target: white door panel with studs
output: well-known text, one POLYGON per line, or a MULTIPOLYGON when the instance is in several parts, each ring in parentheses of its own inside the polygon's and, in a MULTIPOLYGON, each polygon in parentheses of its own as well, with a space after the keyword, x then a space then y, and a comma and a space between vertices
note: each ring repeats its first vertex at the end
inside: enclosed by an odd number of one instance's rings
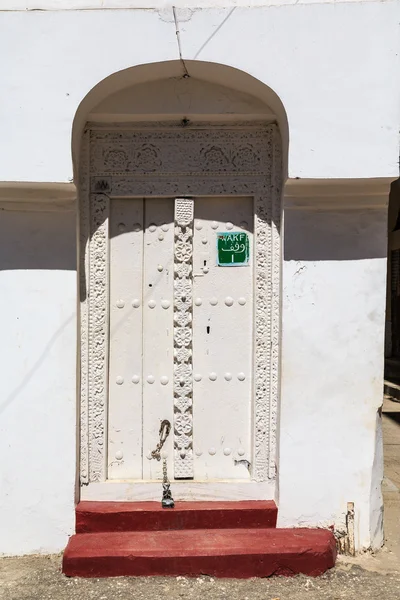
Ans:
MULTIPOLYGON (((159 439, 160 422, 165 419, 173 423, 173 330, 174 226, 173 222, 174 204, 173 199, 150 199, 145 201, 143 268, 143 440, 143 476, 145 480, 162 478, 162 462, 151 458, 151 452, 155 449, 159 439)), ((172 459, 173 437, 171 432, 162 449, 168 460, 168 467, 172 468, 172 459)))
POLYGON ((108 479, 142 478, 142 313, 143 279, 142 275, 143 257, 143 199, 121 200, 117 199, 112 201, 110 209, 109 253, 110 283, 109 314, 109 382, 108 447, 108 479))
POLYGON ((167 458, 169 479, 199 481, 250 480, 252 456, 253 336, 254 305, 253 294, 254 263, 253 232, 254 211, 252 198, 226 197, 198 197, 194 199, 111 199, 109 234, 109 266, 110 270, 109 327, 108 479, 153 481, 162 479, 162 464, 150 456, 159 439, 159 428, 162 420, 168 419, 173 426, 161 453, 167 458))
POLYGON ((194 385, 193 394, 194 449, 195 453, 195 474, 197 479, 250 479, 251 445, 252 348, 253 314, 253 261, 251 256, 253 245, 253 200, 249 198, 228 198, 197 198, 195 203, 194 250, 193 363, 194 385), (243 264, 232 266, 231 248, 235 249, 241 242, 241 238, 249 241, 249 257, 243 264), (217 244, 219 235, 227 240, 226 247, 218 252, 217 244), (221 251, 226 253, 227 261, 222 267, 218 265, 221 251))

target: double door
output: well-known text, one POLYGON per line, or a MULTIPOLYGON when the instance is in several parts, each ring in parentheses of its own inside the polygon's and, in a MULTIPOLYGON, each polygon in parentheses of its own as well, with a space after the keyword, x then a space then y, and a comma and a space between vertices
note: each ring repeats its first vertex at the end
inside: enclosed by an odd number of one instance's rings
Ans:
POLYGON ((152 481, 162 478, 162 463, 153 458, 151 453, 158 444, 160 423, 166 419, 171 423, 171 430, 161 453, 167 459, 169 479, 204 481, 250 479, 252 455, 253 355, 253 303, 254 255, 253 232, 254 211, 252 198, 228 197, 200 197, 195 199, 175 198, 115 199, 111 201, 109 241, 110 295, 109 299, 108 440, 108 479, 152 481))

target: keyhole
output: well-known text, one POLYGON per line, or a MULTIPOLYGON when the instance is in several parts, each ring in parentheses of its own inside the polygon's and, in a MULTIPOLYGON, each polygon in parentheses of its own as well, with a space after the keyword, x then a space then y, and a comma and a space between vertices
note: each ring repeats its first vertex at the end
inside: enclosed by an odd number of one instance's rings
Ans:
POLYGON ((150 289, 152 286, 151 282, 149 285, 150 289))
POLYGON ((207 260, 204 260, 204 262, 203 266, 206 266, 207 264, 207 260))
POLYGON ((210 332, 210 326, 207 326, 206 331, 207 329, 207 334, 211 333, 210 332))

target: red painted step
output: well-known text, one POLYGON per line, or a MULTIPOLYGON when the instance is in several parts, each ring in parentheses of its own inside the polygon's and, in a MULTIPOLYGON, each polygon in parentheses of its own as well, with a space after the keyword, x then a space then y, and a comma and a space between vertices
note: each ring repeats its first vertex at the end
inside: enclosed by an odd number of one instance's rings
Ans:
POLYGON ((179 575, 194 576, 205 574, 210 576, 243 578, 276 575, 293 575, 301 573, 316 577, 335 565, 336 549, 334 536, 329 530, 307 529, 254 529, 224 529, 177 531, 114 532, 79 534, 70 539, 63 557, 63 572, 68 576, 93 577, 126 576, 175 576, 179 575))
POLYGON ((92 502, 84 501, 79 503, 76 509, 76 533, 88 533, 122 531, 144 531, 171 530, 245 528, 270 528, 276 526, 277 514, 277 508, 274 501, 206 502, 177 502, 174 509, 162 509, 160 502, 92 502))

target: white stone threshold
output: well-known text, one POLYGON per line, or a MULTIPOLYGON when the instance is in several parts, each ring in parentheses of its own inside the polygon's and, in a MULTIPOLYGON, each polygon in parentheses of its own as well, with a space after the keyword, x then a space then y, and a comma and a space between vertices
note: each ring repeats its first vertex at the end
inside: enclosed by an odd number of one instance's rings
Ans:
MULTIPOLYGON (((275 500, 276 490, 275 482, 258 482, 242 480, 220 480, 216 481, 171 481, 171 489, 174 500, 187 501, 229 501, 252 500, 275 500)), ((161 501, 162 491, 162 481, 109 480, 104 482, 90 484, 81 486, 80 500, 93 501, 161 501)))

